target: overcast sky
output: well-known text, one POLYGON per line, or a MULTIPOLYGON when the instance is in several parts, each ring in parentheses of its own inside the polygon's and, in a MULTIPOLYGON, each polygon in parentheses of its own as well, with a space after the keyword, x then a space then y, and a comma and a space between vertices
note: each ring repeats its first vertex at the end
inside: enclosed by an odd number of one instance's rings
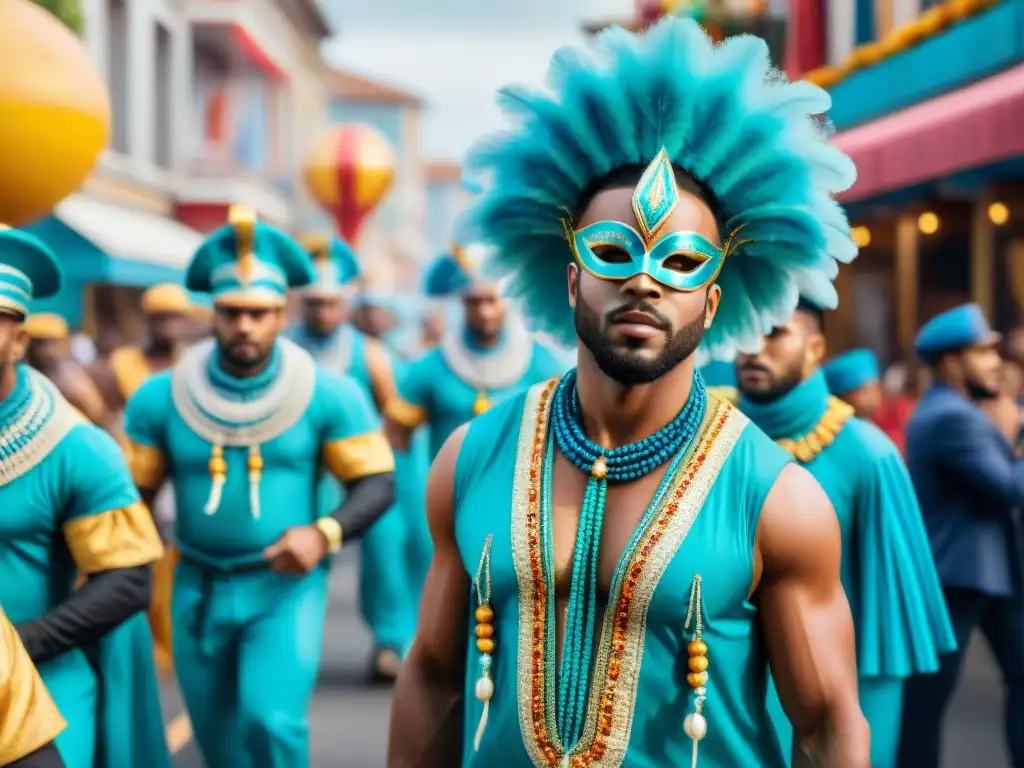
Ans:
POLYGON ((494 90, 508 82, 538 83, 543 77, 549 57, 558 46, 581 40, 581 20, 631 16, 634 0, 329 0, 323 4, 332 8, 338 37, 327 45, 325 53, 331 63, 418 93, 428 102, 423 125, 424 152, 429 159, 457 160, 476 136, 502 125, 493 100, 494 90))

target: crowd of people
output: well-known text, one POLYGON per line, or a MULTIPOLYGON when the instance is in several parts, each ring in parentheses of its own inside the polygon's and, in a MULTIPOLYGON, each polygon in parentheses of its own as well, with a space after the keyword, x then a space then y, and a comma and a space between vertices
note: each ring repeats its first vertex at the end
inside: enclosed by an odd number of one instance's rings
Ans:
POLYGON ((300 768, 309 764, 308 712, 319 670, 331 556, 360 540, 360 607, 375 644, 369 675, 396 684, 386 764, 396 768, 613 766, 939 768, 943 719, 971 636, 979 628, 996 655, 1006 688, 1006 737, 1013 766, 1024 768, 1024 612, 1019 511, 1024 503, 1024 464, 1018 463, 1021 335, 999 338, 976 305, 954 307, 922 325, 914 349, 922 371, 882 374, 869 351, 829 356, 822 317, 838 303, 831 278, 858 253, 836 195, 854 182, 855 170, 812 117, 828 110, 827 93, 774 75, 763 41, 740 37, 715 46, 694 21, 667 18, 643 36, 612 29, 586 51, 556 53, 550 90, 508 89, 503 103, 519 120, 469 154, 467 172, 485 179, 446 252, 425 273, 424 293, 461 302, 461 319, 443 329, 434 315, 424 320, 415 355, 387 343, 393 317, 372 296, 354 300, 361 260, 337 237, 296 240, 237 205, 195 253, 182 285, 155 286, 143 296, 147 342, 75 360, 66 322, 30 311, 30 302, 60 291, 61 264, 45 244, 18 230, 0 230, 0 507, 0 605, 5 613, 0 664, 0 764, 82 768, 168 765, 155 671, 175 672, 204 762, 212 768, 300 768), (573 366, 525 328, 578 352, 573 366), (290 292, 301 297, 296 318, 285 311, 290 292), (212 311, 194 304, 197 293, 212 297, 212 311))

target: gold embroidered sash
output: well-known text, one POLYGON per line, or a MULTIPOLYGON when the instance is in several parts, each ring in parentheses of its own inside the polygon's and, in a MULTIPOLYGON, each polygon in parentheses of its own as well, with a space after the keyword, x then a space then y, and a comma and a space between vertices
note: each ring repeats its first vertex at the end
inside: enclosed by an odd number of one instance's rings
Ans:
POLYGON ((520 595, 518 654, 519 715, 524 744, 534 764, 542 768, 619 768, 625 759, 635 708, 648 611, 658 583, 685 539, 719 473, 749 420, 730 404, 711 396, 701 430, 675 473, 657 511, 628 560, 616 590, 613 586, 603 624, 590 693, 586 724, 581 742, 568 754, 557 738, 553 681, 547 678, 547 655, 555 652, 548 640, 548 588, 544 570, 540 531, 541 478, 555 381, 535 386, 528 393, 522 417, 513 485, 512 548, 520 595))

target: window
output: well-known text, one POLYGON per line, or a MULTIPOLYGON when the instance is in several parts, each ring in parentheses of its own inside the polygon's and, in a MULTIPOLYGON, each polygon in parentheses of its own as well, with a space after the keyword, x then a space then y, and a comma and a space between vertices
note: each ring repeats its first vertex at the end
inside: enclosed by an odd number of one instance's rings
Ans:
POLYGON ((172 40, 170 32, 160 23, 155 23, 154 53, 155 59, 153 100, 154 160, 157 166, 169 170, 173 163, 173 127, 172 122, 173 114, 172 101, 173 97, 172 78, 172 40))
POLYGON ((129 117, 128 104, 128 14, 125 0, 107 0, 108 22, 108 38, 107 81, 111 101, 112 121, 111 141, 113 150, 126 154, 128 150, 129 117))

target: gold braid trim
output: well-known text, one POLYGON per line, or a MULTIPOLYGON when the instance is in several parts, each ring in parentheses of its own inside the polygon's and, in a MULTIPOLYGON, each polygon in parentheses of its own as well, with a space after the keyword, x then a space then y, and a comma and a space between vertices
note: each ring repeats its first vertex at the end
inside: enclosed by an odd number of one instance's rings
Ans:
POLYGON ((847 403, 833 396, 828 399, 828 406, 818 423, 810 432, 796 439, 785 438, 776 440, 777 444, 789 453, 801 463, 810 463, 822 450, 831 445, 845 424, 854 414, 854 408, 847 403))

